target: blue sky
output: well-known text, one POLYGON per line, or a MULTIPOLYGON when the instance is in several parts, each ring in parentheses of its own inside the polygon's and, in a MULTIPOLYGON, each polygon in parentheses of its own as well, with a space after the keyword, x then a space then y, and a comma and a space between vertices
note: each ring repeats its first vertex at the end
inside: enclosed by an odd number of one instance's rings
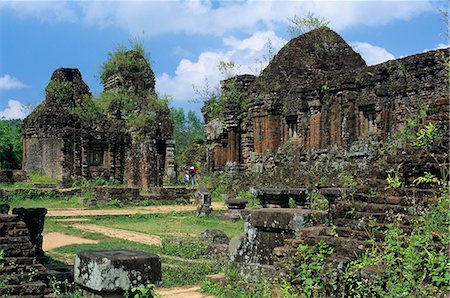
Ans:
POLYGON ((371 65, 437 48, 448 47, 448 43, 443 34, 449 25, 444 23, 438 9, 448 10, 448 1, 285 1, 253 0, 231 1, 173 1, 0 1, 0 118, 22 118, 26 116, 28 105, 37 106, 44 98, 44 90, 53 71, 60 67, 79 68, 85 81, 95 95, 103 90, 98 80, 99 67, 107 59, 107 53, 120 44, 128 44, 129 40, 137 36, 142 40, 151 57, 153 70, 156 76, 156 88, 159 93, 172 96, 172 106, 199 111, 201 104, 191 101, 199 98, 193 87, 204 88, 206 78, 210 86, 215 87, 223 77, 217 67, 219 61, 234 61, 240 65, 238 72, 257 74, 266 61, 270 51, 269 40, 272 48, 278 50, 290 39, 288 31, 288 18, 312 12, 329 20, 331 28, 336 31, 371 65))

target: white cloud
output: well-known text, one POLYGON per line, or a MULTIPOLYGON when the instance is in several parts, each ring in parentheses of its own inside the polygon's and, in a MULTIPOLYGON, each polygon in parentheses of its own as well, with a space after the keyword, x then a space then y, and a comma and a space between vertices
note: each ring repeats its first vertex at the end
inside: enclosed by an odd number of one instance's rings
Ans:
POLYGON ((20 17, 24 18, 33 17, 43 21, 75 22, 78 19, 77 14, 77 6, 74 2, 68 1, 23 1, 17 0, 15 1, 2 1, 0 4, 0 9, 7 9, 12 11, 20 17))
POLYGON ((28 87, 28 86, 20 81, 14 77, 13 77, 8 74, 7 74, 3 76, 0 76, 0 90, 19 89, 28 87))
POLYGON ((432 49, 426 49, 422 52, 426 52, 432 50, 446 49, 450 48, 450 44, 438 43, 440 44, 435 45, 437 46, 432 49))
POLYGON ((0 9, 7 8, 24 17, 35 17, 42 20, 51 20, 71 22, 78 22, 102 28, 115 27, 126 30, 132 34, 137 34, 144 30, 147 35, 157 35, 167 33, 182 32, 192 34, 216 35, 220 36, 231 33, 235 30, 272 30, 275 24, 288 23, 287 19, 295 14, 301 16, 310 11, 330 21, 331 28, 338 31, 351 26, 360 25, 377 26, 396 20, 408 20, 424 12, 434 11, 433 0, 414 1, 403 1, 399 0, 385 1, 309 1, 296 0, 286 1, 267 0, 221 1, 214 5, 208 0, 196 1, 174 0, 172 1, 22 1, 6 1, 0 2, 0 9))
POLYGON ((5 119, 21 119, 25 118, 28 114, 27 109, 23 104, 18 101, 14 100, 9 100, 6 108, 2 111, 0 111, 0 119, 4 118, 5 119))
POLYGON ((353 49, 360 54, 365 61, 366 61, 367 65, 373 65, 381 63, 390 60, 395 59, 395 56, 382 47, 375 46, 365 42, 352 42, 350 44, 353 49))
POLYGON ((240 39, 231 36, 223 39, 224 49, 216 51, 207 51, 200 54, 196 61, 185 59, 181 60, 175 72, 174 76, 164 73, 156 78, 156 87, 159 92, 172 95, 175 101, 187 101, 199 97, 194 90, 193 86, 201 89, 205 84, 206 77, 210 83, 216 84, 224 78, 217 67, 220 61, 232 61, 240 65, 238 73, 241 74, 248 73, 257 74, 268 62, 268 56, 270 51, 278 51, 287 41, 275 35, 274 31, 265 31, 263 32, 257 32, 248 38, 244 39, 240 39), (267 48, 270 40, 271 49, 267 48))

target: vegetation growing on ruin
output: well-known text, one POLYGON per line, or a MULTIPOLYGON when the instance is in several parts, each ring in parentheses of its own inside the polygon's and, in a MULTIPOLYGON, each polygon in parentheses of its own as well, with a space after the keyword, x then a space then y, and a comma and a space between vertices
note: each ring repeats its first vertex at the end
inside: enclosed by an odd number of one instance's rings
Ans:
POLYGON ((296 254, 289 262, 290 273, 288 279, 281 283, 282 291, 289 293, 289 297, 414 297, 436 297, 450 290, 450 258, 447 254, 449 227, 450 223, 448 213, 450 198, 447 189, 437 205, 431 207, 415 222, 413 230, 409 235, 395 225, 391 225, 383 232, 384 236, 383 242, 379 243, 340 269, 333 273, 329 269, 324 271, 324 262, 330 251, 328 246, 321 244, 311 247, 300 245, 296 254), (370 271, 375 275, 370 277, 370 271))
POLYGON ((315 29, 323 28, 329 25, 329 21, 324 18, 317 15, 310 11, 306 13, 306 15, 302 17, 295 15, 291 18, 287 18, 290 23, 288 28, 291 38, 299 36, 315 29))
POLYGON ((154 75, 150 67, 150 61, 145 51, 145 49, 142 43, 138 41, 130 41, 130 46, 131 50, 127 49, 125 45, 122 44, 118 46, 112 51, 108 52, 108 58, 103 64, 100 69, 99 77, 101 82, 104 83, 113 75, 121 71, 131 72, 135 73, 139 73, 146 80, 154 80, 154 75), (135 59, 135 53, 137 53, 143 58, 139 59, 135 59))
POLYGON ((203 89, 194 88, 203 103, 203 107, 202 109, 209 119, 223 119, 225 106, 228 103, 235 104, 244 111, 247 107, 247 100, 237 88, 236 77, 240 66, 236 63, 232 61, 220 61, 217 67, 225 79, 222 83, 220 90, 212 88, 206 79, 203 89))

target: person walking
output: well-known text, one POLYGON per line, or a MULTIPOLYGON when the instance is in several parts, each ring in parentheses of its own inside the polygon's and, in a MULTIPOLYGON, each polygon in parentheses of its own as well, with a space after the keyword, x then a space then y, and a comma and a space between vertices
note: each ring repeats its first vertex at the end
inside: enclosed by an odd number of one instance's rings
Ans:
POLYGON ((196 185, 197 184, 196 177, 196 170, 194 166, 191 166, 189 170, 189 174, 191 182, 192 185, 196 185))

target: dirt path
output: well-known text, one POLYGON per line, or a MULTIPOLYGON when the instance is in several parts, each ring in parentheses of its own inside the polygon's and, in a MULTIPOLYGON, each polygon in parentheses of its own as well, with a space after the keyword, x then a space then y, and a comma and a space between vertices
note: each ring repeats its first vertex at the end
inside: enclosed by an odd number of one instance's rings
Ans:
MULTIPOLYGON (((174 211, 181 212, 197 210, 195 205, 177 205, 167 206, 150 206, 137 209, 109 209, 97 210, 77 208, 59 209, 49 209, 47 215, 51 217, 60 216, 69 217, 113 215, 145 214, 162 213, 168 213, 174 211)), ((109 228, 92 224, 77 224, 76 221, 86 221, 87 219, 74 218, 72 219, 63 219, 73 227, 81 230, 103 234, 110 237, 120 238, 132 241, 153 245, 161 245, 160 237, 152 235, 113 228, 109 228)), ((44 250, 47 251, 58 247, 72 244, 97 243, 97 241, 58 233, 49 233, 44 235, 44 250)), ((200 292, 200 286, 187 288, 157 288, 155 291, 163 297, 180 298, 215 298, 200 292)), ((216 210, 226 210, 226 205, 220 202, 213 202, 212 207, 216 210)), ((179 259, 177 257, 167 256, 161 256, 175 259, 179 259)), ((187 261, 187 260, 180 258, 180 260, 187 261)))
POLYGON ((45 233, 43 239, 43 250, 46 251, 59 247, 74 244, 95 244, 99 241, 68 235, 61 233, 56 232, 52 232, 50 233, 45 233))
POLYGON ((127 240, 146 244, 151 245, 161 245, 161 240, 159 236, 152 235, 136 232, 114 228, 110 228, 102 226, 91 224, 72 224, 71 226, 78 229, 90 232, 99 233, 108 236, 127 240))
POLYGON ((169 289, 161 288, 156 288, 156 293, 161 295, 162 297, 179 298, 214 298, 214 296, 209 296, 200 292, 200 287, 193 287, 189 288, 167 288, 169 289))
MULTIPOLYGON (((197 207, 196 205, 163 205, 161 206, 148 206, 142 207, 138 209, 92 209, 76 208, 54 209, 49 209, 46 216, 49 217, 62 216, 67 217, 90 216, 115 215, 145 214, 164 213, 168 213, 174 211, 178 212, 182 212, 195 211, 197 207)), ((211 207, 215 210, 225 210, 226 208, 225 204, 221 202, 213 202, 211 207)))

